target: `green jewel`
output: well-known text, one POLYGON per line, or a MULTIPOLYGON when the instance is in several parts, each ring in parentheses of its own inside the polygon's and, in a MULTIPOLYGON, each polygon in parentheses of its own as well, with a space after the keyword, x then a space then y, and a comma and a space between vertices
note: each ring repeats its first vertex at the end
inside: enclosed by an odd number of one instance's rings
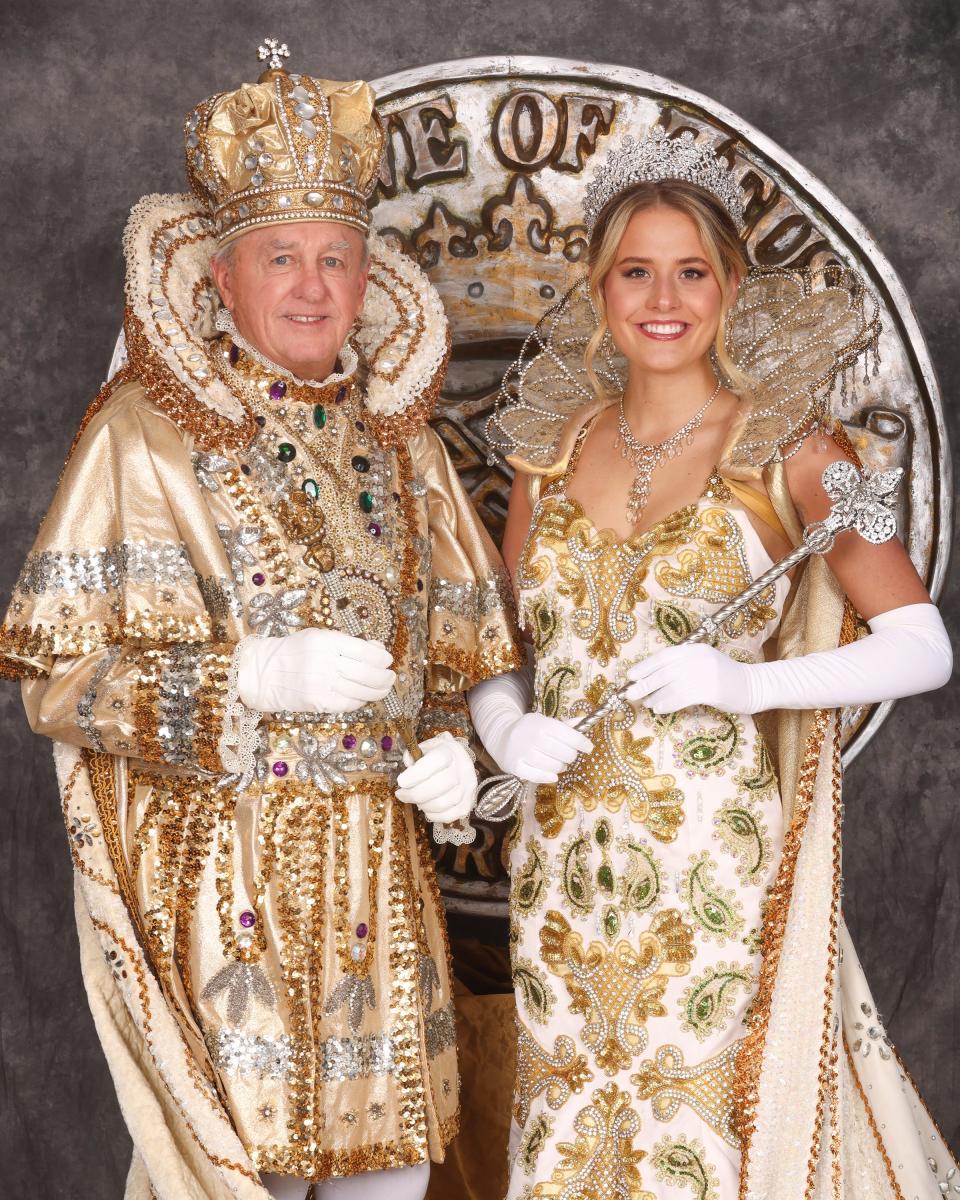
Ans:
POLYGON ((321 404, 316 404, 313 413, 313 420, 316 428, 321 429, 326 425, 327 419, 327 413, 325 407, 321 404))
POLYGON ((621 922, 619 913, 617 909, 611 906, 605 910, 603 918, 603 926, 605 934, 609 940, 615 939, 619 934, 621 922))
POLYGON ((359 495, 359 506, 364 513, 368 514, 372 512, 374 505, 374 499, 372 494, 367 491, 362 491, 359 495))
POLYGON ((309 499, 316 501, 319 496, 319 488, 317 482, 311 478, 303 480, 302 489, 309 499))
POLYGON ((611 836, 611 827, 609 822, 603 817, 597 824, 595 831, 595 839, 598 845, 603 846, 609 843, 611 836))
POLYGON ((278 445, 277 452, 277 457, 280 462, 285 463, 291 462, 296 456, 296 449, 294 445, 288 442, 283 442, 278 445))
POLYGON ((603 892, 608 895, 612 895, 614 888, 614 877, 613 872, 609 864, 605 863, 598 868, 597 875, 597 881, 598 885, 603 892))

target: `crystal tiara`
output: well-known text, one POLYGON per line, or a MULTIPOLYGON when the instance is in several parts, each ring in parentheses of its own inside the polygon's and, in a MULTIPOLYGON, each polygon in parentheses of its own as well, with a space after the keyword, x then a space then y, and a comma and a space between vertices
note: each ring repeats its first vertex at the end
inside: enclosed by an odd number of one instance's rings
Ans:
POLYGON ((743 231, 742 195, 731 170, 708 143, 698 143, 691 132, 685 131, 678 137, 671 138, 661 126, 654 126, 643 139, 625 135, 617 148, 609 152, 585 191, 584 212, 588 235, 592 234, 601 210, 617 195, 632 185, 642 182, 657 182, 670 179, 686 181, 708 191, 721 203, 732 219, 739 233, 743 231))

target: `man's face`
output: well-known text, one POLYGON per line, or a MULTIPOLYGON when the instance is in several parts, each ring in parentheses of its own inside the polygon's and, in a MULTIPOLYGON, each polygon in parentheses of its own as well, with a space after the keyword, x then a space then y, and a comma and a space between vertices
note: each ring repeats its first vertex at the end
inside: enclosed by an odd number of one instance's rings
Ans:
POLYGON ((362 305, 368 277, 364 239, 358 230, 335 222, 307 221, 256 229, 241 236, 234 245, 232 258, 213 263, 213 273, 223 302, 232 313, 238 332, 262 354, 301 378, 321 380, 333 371, 337 356, 362 305))

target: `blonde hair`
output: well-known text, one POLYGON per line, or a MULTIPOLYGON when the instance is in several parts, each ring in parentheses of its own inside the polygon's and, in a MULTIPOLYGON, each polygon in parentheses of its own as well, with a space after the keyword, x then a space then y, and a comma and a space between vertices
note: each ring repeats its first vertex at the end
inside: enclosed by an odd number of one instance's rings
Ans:
POLYGON ((615 263, 619 247, 630 221, 636 213, 661 206, 672 208, 690 217, 699 232, 705 255, 720 286, 722 299, 721 316, 714 345, 715 357, 725 383, 738 393, 750 390, 750 381, 731 359, 725 346, 724 329, 727 314, 734 301, 735 282, 744 276, 749 266, 745 251, 732 220, 720 202, 704 189, 679 179, 637 183, 626 189, 608 204, 598 218, 588 249, 588 281, 591 298, 600 321, 585 350, 584 365, 594 391, 600 398, 609 394, 610 386, 601 381, 594 369, 593 360, 608 330, 604 285, 607 275, 615 263))

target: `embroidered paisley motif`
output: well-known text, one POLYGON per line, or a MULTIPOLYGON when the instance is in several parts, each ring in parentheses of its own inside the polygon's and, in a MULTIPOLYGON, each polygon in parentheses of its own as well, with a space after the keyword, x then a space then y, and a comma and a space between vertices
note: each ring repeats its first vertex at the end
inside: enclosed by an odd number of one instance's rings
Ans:
MULTIPOLYGON (((561 773, 557 783, 527 788, 515 831, 511 940, 520 1031, 515 1115, 520 1123, 507 1200, 681 1200, 719 1200, 739 1194, 739 1167, 733 1105, 734 1066, 757 983, 764 907, 775 877, 784 827, 777 778, 754 720, 701 706, 659 715, 622 701, 587 734, 593 747, 561 773)), ((678 510, 646 533, 623 539, 595 527, 580 505, 566 496, 566 477, 545 483, 518 571, 521 610, 536 642, 534 694, 538 711, 569 722, 591 711, 622 685, 630 665, 685 640, 701 621, 769 565, 765 550, 725 484, 713 473, 697 503, 678 510)), ((762 662, 765 642, 774 635, 788 587, 785 581, 769 589, 715 641, 718 649, 741 661, 762 662)), ((575 469, 582 434, 566 476, 575 469)))

